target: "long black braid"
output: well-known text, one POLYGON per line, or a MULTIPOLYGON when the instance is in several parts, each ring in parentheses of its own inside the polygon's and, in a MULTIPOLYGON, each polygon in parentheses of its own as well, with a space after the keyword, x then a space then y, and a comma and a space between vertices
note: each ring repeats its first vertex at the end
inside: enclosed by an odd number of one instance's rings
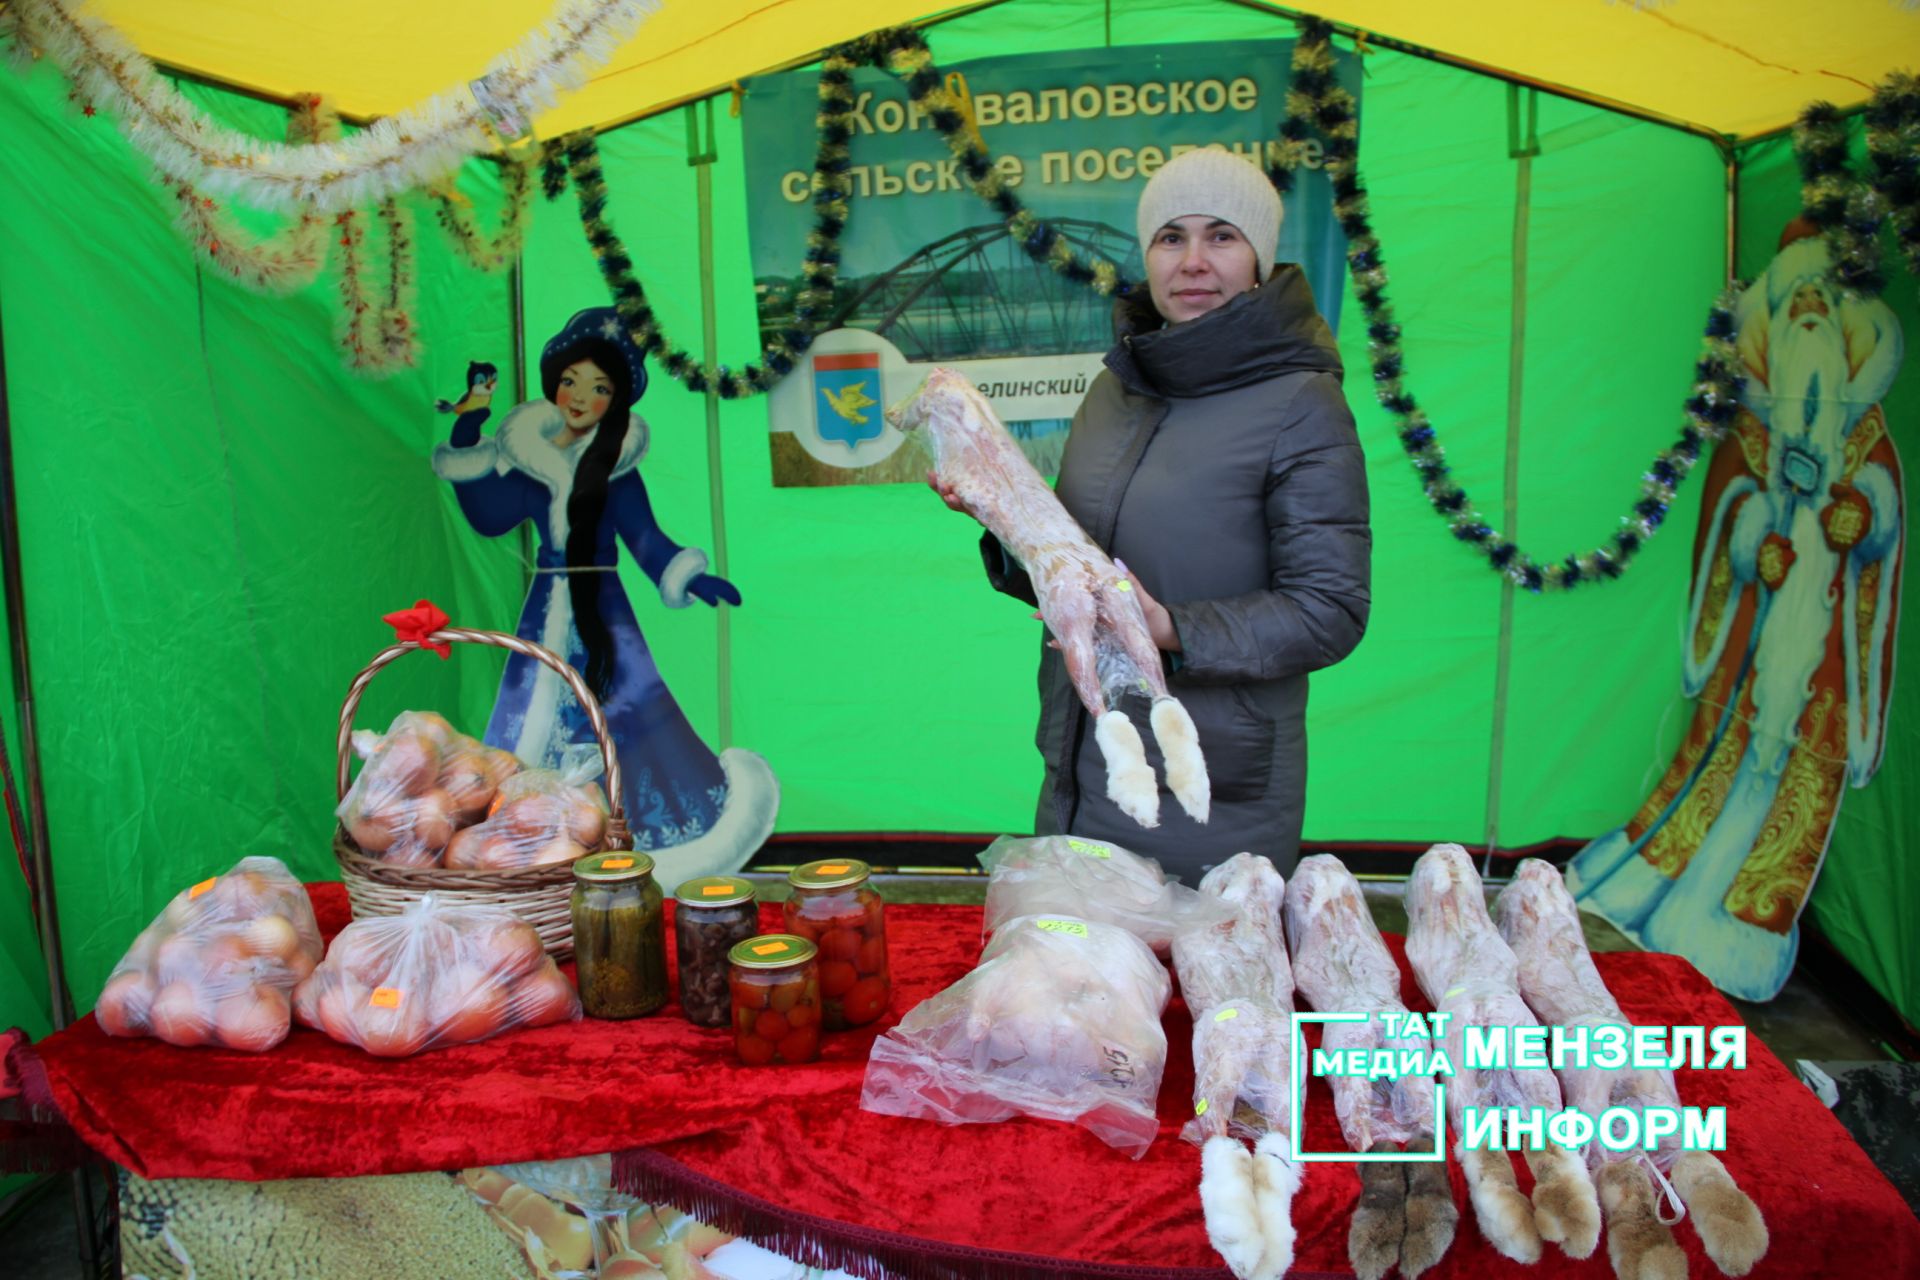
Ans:
MULTIPOLYGON (((541 370, 545 398, 554 401, 562 373, 580 360, 592 360, 602 370, 613 389, 612 400, 576 466, 567 508, 568 528, 564 554, 569 567, 593 566, 612 473, 621 453, 635 392, 625 357, 611 342, 598 338, 586 338, 543 360, 541 370)), ((614 642, 599 609, 600 574, 593 572, 569 573, 568 588, 576 627, 588 658, 583 677, 596 697, 605 700, 611 687, 614 661, 614 642)))

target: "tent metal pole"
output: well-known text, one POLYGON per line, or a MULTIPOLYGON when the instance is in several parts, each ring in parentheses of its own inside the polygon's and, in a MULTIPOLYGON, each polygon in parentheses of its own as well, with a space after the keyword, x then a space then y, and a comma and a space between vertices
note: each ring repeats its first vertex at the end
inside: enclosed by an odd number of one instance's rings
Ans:
MULTIPOLYGON (((1531 200, 1531 161, 1541 150, 1537 132, 1538 92, 1510 83, 1507 92, 1509 154, 1516 164, 1511 260, 1509 363, 1502 528, 1507 540, 1517 543, 1528 280, 1528 252, 1531 200)), ((1483 877, 1491 873, 1493 855, 1499 844, 1508 724, 1516 586, 1511 578, 1503 576, 1501 586, 1484 829, 1486 842, 1481 869, 1483 877)))
MULTIPOLYGON (((713 218, 712 167, 717 158, 712 97, 687 107, 688 164, 695 169, 696 180, 703 347, 703 363, 712 368, 718 353, 713 218), (704 140, 700 126, 704 113, 704 140)), ((705 408, 713 571, 722 578, 730 576, 724 497, 724 469, 718 392, 710 379, 704 395, 705 408)), ((716 741, 722 751, 732 746, 731 651, 730 608, 721 607, 714 609, 716 628, 716 741)))
POLYGON ((33 868, 33 904, 49 985, 51 1023, 57 1031, 73 1021, 73 1008, 65 979, 32 690, 28 621, 24 588, 5 362, 4 333, 0 330, 0 575, 4 580, 5 613, 9 635, 12 678, 18 716, 22 766, 29 816, 30 862, 33 868))
MULTIPOLYGON (((509 272, 509 291, 510 368, 513 380, 513 404, 518 405, 528 400, 525 351, 524 252, 516 255, 509 272)), ((522 521, 517 534, 522 571, 522 593, 530 592, 535 574, 535 556, 530 522, 522 521)))
POLYGON ((1739 168, 1737 152, 1730 150, 1725 159, 1725 280, 1730 284, 1738 278, 1738 227, 1739 197, 1738 192, 1739 168))

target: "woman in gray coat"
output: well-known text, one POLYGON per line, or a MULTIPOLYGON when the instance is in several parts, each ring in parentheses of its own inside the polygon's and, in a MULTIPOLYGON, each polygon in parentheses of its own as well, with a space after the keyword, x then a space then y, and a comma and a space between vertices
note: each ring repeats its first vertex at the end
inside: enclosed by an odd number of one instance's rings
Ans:
MULTIPOLYGON (((1211 821, 1197 825, 1163 795, 1161 826, 1143 829, 1107 799, 1105 765, 1057 650, 1044 648, 1039 673, 1041 712, 1036 741, 1046 766, 1035 829, 1105 839, 1151 857, 1189 882, 1240 850, 1266 855, 1288 876, 1297 860, 1304 810, 1308 673, 1342 660, 1362 638, 1368 614, 1371 540, 1363 456, 1340 384, 1342 367, 1333 338, 1297 265, 1272 263, 1282 214, 1280 198, 1257 167, 1221 149, 1186 152, 1156 172, 1142 194, 1137 217, 1149 288, 1118 304, 1116 343, 1073 421, 1056 489, 1067 511, 1132 577, 1177 695, 1195 720, 1212 783, 1211 821)), ((990 534, 981 545, 993 586, 1031 604, 1032 585, 990 534)), ((1164 779, 1159 751, 1146 735, 1149 765, 1164 779)), ((1147 704, 1119 707, 1144 724, 1147 704)))

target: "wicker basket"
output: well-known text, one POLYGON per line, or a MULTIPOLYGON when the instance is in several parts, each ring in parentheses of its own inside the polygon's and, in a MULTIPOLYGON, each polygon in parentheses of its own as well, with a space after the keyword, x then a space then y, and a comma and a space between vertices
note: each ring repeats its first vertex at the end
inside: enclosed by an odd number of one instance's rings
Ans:
MULTIPOLYGON (((398 914, 428 893, 465 905, 501 905, 535 926, 548 952, 562 961, 572 954, 570 903, 573 866, 566 863, 504 871, 458 870, 393 866, 363 853, 338 823, 332 843, 355 919, 398 914)), ((632 847, 624 815, 618 759, 601 708, 576 671, 552 651, 507 633, 449 628, 432 633, 428 641, 491 645, 533 658, 563 678, 586 713, 605 762, 605 782, 611 811, 600 850, 632 847)), ((343 704, 339 726, 337 792, 343 801, 349 789, 353 721, 366 687, 379 671, 406 653, 425 646, 406 640, 380 652, 352 683, 343 704)))

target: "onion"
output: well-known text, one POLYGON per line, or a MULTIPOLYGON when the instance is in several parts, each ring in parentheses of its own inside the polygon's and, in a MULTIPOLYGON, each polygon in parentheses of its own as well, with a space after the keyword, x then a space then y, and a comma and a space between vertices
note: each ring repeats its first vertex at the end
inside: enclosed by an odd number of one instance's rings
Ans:
POLYGON ((438 855, 446 848, 454 834, 453 801, 445 790, 434 789, 426 792, 418 801, 413 812, 412 834, 422 847, 435 855, 435 863, 439 861, 438 855))
POLYGON ((150 1018, 152 1034, 169 1043, 184 1047, 191 1047, 206 1043, 212 1032, 212 1022, 200 1007, 197 991, 186 982, 174 981, 161 988, 154 998, 150 1018))
POLYGON ((255 985, 244 992, 217 1002, 213 1015, 214 1035, 218 1042, 228 1048, 251 1052, 262 1052, 280 1043, 288 1035, 290 1010, 288 1000, 276 987, 255 985))
POLYGON ((549 965, 524 979, 515 987, 509 1006, 509 1015, 518 1026, 535 1027, 568 1020, 578 1016, 580 1008, 574 988, 555 967, 549 965))
POLYGON ((94 1010, 97 1019, 106 1034, 118 1036, 134 1036, 146 1033, 156 992, 154 985, 143 971, 131 970, 121 972, 110 979, 103 990, 94 1010))

